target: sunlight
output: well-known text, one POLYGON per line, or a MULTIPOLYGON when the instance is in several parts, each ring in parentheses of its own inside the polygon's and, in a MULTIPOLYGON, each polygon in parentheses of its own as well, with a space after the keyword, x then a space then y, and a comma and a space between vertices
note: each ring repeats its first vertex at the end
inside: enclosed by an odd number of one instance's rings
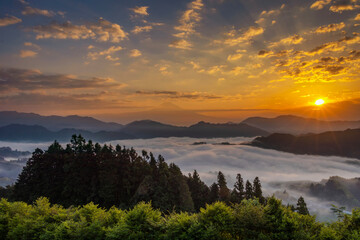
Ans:
POLYGON ((315 101, 315 105, 320 106, 324 104, 326 102, 322 99, 319 99, 315 101))

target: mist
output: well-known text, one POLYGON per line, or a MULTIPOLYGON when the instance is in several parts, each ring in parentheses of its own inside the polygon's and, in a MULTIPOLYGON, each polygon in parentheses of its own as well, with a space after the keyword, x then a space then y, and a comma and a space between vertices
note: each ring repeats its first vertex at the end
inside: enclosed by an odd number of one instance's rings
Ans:
MULTIPOLYGON (((327 156, 297 155, 274 150, 264 149, 239 144, 245 142, 249 142, 253 138, 247 138, 239 137, 237 138, 223 138, 205 139, 183 138, 166 138, 127 140, 112 141, 106 143, 114 146, 117 144, 128 147, 133 147, 140 153, 142 149, 151 152, 156 156, 160 154, 165 158, 166 162, 177 164, 185 175, 192 173, 195 168, 204 182, 209 185, 216 181, 218 171, 222 171, 225 174, 229 188, 232 190, 237 173, 240 173, 246 182, 248 178, 251 182, 257 176, 260 178, 265 196, 269 196, 275 193, 277 197, 282 198, 285 203, 295 204, 300 195, 304 196, 309 208, 310 212, 318 215, 319 219, 328 219, 331 205, 340 203, 327 202, 308 196, 304 193, 288 189, 286 183, 296 181, 313 181, 318 182, 333 176, 340 176, 346 178, 350 178, 359 177, 359 167, 360 161, 353 159, 341 157, 327 156), (193 145, 194 142, 205 142, 208 144, 197 145, 193 145), (221 145, 222 142, 228 142, 235 145, 221 145)), ((31 144, 33 143, 16 143, 0 142, 0 146, 8 146, 14 149, 32 151, 37 147, 44 149, 51 143, 31 144)), ((65 147, 65 142, 61 144, 65 147)), ((4 171, 0 169, 0 174, 4 171)))

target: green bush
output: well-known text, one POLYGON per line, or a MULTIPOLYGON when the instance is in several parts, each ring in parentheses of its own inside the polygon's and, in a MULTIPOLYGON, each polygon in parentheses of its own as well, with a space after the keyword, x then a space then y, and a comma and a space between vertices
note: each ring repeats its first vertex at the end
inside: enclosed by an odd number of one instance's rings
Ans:
POLYGON ((127 211, 113 207, 107 210, 92 203, 79 207, 64 208, 59 205, 50 205, 48 198, 39 198, 31 205, 21 202, 10 202, 5 199, 0 199, 0 239, 9 240, 26 240, 30 239, 51 240, 73 239, 80 240, 149 239, 200 240, 236 239, 257 240, 277 240, 282 239, 307 240, 351 240, 360 239, 360 209, 354 209, 351 215, 346 215, 336 222, 329 224, 320 223, 316 221, 314 216, 300 214, 283 205, 279 199, 269 198, 266 205, 260 204, 258 200, 244 200, 240 203, 229 206, 223 202, 216 202, 201 209, 199 213, 177 212, 166 214, 152 207, 150 203, 141 202, 127 211))

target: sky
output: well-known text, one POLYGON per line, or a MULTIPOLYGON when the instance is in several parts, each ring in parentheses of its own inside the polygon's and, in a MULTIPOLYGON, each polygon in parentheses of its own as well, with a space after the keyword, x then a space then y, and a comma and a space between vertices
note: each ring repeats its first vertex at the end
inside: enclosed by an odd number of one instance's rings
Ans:
POLYGON ((96 116, 122 116, 127 113, 142 112, 163 106, 212 113, 215 117, 236 109, 287 109, 313 106, 315 101, 320 98, 329 103, 360 100, 360 0, 354 0, 184 0, 98 0, 1 0, 0 5, 0 110, 12 110, 45 114, 69 115, 74 114, 96 116))

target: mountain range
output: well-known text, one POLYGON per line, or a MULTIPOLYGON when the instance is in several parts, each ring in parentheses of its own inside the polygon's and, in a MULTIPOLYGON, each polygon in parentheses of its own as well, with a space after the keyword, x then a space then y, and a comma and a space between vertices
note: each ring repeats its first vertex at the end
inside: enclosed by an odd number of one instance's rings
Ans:
POLYGON ((316 134, 311 134, 296 136, 290 134, 276 133, 266 136, 256 137, 249 145, 271 149, 298 154, 324 155, 325 156, 340 156, 360 159, 360 128, 358 129, 348 129, 344 131, 332 131, 316 134))
POLYGON ((252 126, 257 127, 269 132, 276 133, 306 134, 309 133, 319 133, 329 131, 336 131, 349 129, 360 128, 360 121, 325 121, 319 120, 312 118, 305 118, 297 116, 291 115, 282 115, 274 118, 252 117, 248 118, 242 122, 252 126))
POLYGON ((111 122, 104 122, 91 117, 73 116, 43 116, 32 113, 22 113, 11 111, 0 112, 0 141, 19 141, 38 142, 58 140, 59 141, 68 141, 73 134, 81 134, 87 139, 104 142, 113 140, 145 138, 166 137, 192 137, 196 138, 235 137, 246 137, 267 136, 273 133, 305 134, 309 133, 360 128, 360 121, 326 121, 289 115, 284 115, 273 118, 253 117, 247 119, 239 123, 210 123, 202 121, 189 126, 176 126, 149 120, 134 121, 125 125, 111 122))

